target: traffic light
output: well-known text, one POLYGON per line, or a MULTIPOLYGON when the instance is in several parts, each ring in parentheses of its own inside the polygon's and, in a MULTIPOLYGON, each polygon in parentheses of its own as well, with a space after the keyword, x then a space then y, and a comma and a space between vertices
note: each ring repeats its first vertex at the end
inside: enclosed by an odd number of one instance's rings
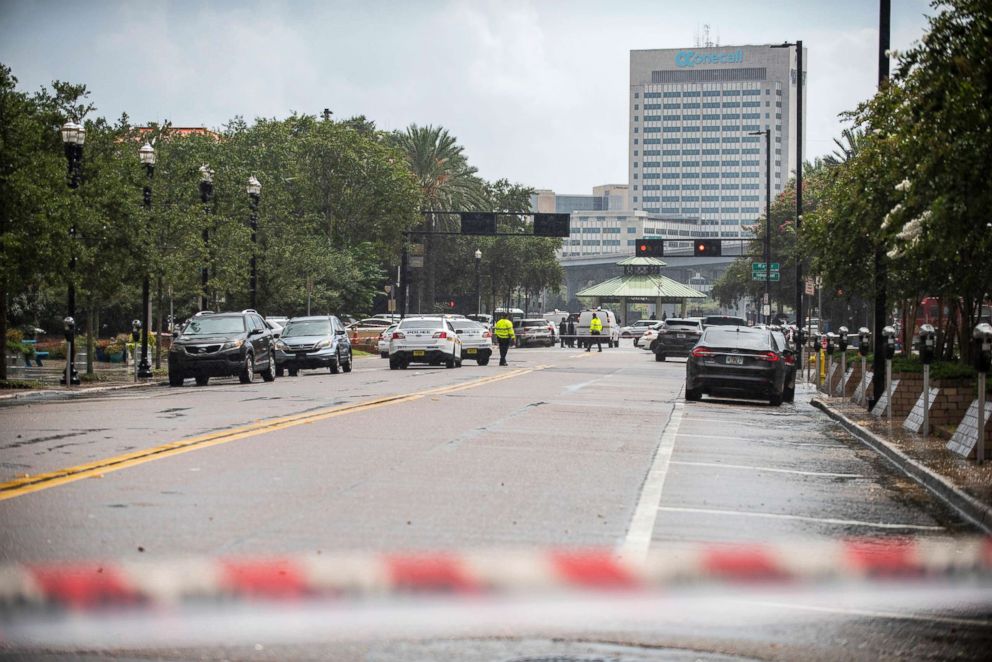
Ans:
POLYGON ((721 256, 721 244, 720 240, 706 239, 698 239, 694 241, 694 256, 700 257, 721 256))
POLYGON ((496 235, 496 214, 491 212, 460 212, 461 228, 461 234, 466 235, 496 235))
POLYGON ((564 213, 534 213, 534 236, 549 237, 570 237, 570 214, 564 213))
POLYGON ((636 256, 641 257, 662 257, 664 252, 664 240, 660 239, 648 239, 642 238, 637 241, 636 246, 636 256))

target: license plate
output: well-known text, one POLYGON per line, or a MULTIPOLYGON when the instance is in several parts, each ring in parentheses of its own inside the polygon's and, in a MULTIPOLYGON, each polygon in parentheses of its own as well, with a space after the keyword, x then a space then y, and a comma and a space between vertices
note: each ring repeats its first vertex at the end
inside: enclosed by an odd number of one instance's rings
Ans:
POLYGON ((413 351, 413 356, 418 357, 420 357, 425 355, 425 351, 421 350, 417 350, 413 351))
POLYGON ((726 356, 726 364, 739 365, 743 364, 743 356, 726 356))
POLYGON ((477 353, 477 350, 473 348, 470 348, 466 350, 468 355, 469 354, 471 355, 477 353))
POLYGON ((299 359, 303 359, 307 356, 306 352, 298 352, 297 354, 296 352, 296 357, 299 359))
POLYGON ((676 338, 679 339, 683 339, 686 337, 685 334, 676 334, 676 338))

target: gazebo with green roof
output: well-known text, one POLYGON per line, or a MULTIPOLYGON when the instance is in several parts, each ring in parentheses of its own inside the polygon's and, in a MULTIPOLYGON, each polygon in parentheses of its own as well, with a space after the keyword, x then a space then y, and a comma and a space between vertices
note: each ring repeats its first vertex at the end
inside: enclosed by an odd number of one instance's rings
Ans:
POLYGON ((628 304, 633 303, 655 303, 658 310, 665 303, 679 303, 682 307, 681 314, 685 314, 689 299, 704 299, 707 295, 661 274, 661 268, 667 264, 659 259, 651 257, 628 257, 616 263, 623 268, 623 275, 583 289, 574 295, 581 300, 588 300, 592 306, 599 306, 605 303, 618 302, 623 305, 623 318, 626 323, 628 316, 628 304))

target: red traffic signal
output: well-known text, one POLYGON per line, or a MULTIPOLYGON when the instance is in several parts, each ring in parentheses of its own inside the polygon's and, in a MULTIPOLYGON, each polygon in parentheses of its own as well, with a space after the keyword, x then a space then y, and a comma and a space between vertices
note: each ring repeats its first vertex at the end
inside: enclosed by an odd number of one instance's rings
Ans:
POLYGON ((448 303, 448 307, 453 309, 456 307, 456 303, 454 300, 450 300, 448 303))
POLYGON ((660 239, 640 239, 636 244, 636 256, 641 257, 662 257, 664 250, 664 240, 660 239))
POLYGON ((698 239, 694 241, 694 256, 700 257, 719 256, 721 255, 721 244, 720 240, 704 239, 698 239))

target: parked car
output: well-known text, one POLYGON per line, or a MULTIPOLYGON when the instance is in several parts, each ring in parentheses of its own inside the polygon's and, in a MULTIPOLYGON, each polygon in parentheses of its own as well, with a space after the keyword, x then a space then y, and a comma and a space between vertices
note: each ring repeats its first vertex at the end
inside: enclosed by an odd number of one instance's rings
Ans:
POLYGON ((384 359, 389 359, 389 343, 392 333, 398 325, 398 322, 386 328, 381 332, 377 343, 377 347, 380 357, 384 359))
POLYGON ((686 366, 685 399, 689 401, 699 401, 703 395, 724 394, 732 396, 756 399, 766 399, 774 406, 780 405, 783 399, 787 369, 784 360, 770 331, 742 326, 731 327, 718 325, 705 329, 702 336, 690 353, 686 366))
POLYGON ((654 352, 657 343, 657 339, 663 322, 658 321, 654 321, 653 325, 644 330, 639 336, 634 336, 633 343, 634 347, 645 349, 654 352))
POLYGON ((525 347, 529 345, 543 345, 547 347, 553 346, 554 342, 554 333, 549 322, 542 318, 530 318, 520 320, 515 325, 516 346, 521 347, 525 347))
POLYGON ((450 321, 441 316, 418 316, 403 319, 392 334, 389 346, 389 369, 405 369, 413 362, 435 365, 444 364, 446 368, 460 367, 462 363, 461 342, 450 321))
POLYGON ((630 325, 621 327, 620 332, 620 338, 636 338, 649 328, 657 324, 657 320, 643 319, 637 321, 630 325))
POLYGON ((193 377, 198 385, 206 385, 211 377, 238 376, 241 383, 252 383, 257 372, 267 382, 274 380, 276 376, 273 349, 274 338, 271 331, 259 314, 252 309, 239 312, 221 313, 198 313, 185 324, 180 335, 173 342, 168 355, 169 385, 175 387, 182 386, 186 378, 193 377))
POLYGON ((284 329, 281 339, 275 343, 277 375, 282 377, 283 371, 288 371, 290 376, 296 376, 301 369, 327 368, 331 374, 337 374, 341 370, 347 373, 352 371, 352 348, 344 324, 335 316, 294 317, 284 329))
POLYGON ((463 358, 475 359, 478 365, 483 366, 488 364, 493 350, 491 333, 483 324, 467 319, 455 319, 450 322, 461 342, 461 353, 463 358))
POLYGON ((794 402, 795 392, 796 366, 796 353, 791 345, 788 341, 784 332, 772 330, 772 336, 776 343, 779 352, 785 364, 786 370, 785 384, 783 394, 783 402, 794 402))
POLYGON ((656 361, 663 362, 670 356, 686 357, 701 337, 703 330, 702 326, 699 322, 681 318, 668 318, 660 327, 654 350, 656 361))
POLYGON ((748 326, 748 321, 744 318, 735 316, 711 315, 703 318, 702 326, 705 329, 711 326, 748 326))
POLYGON ((289 318, 285 316, 266 316, 264 319, 272 331, 275 338, 279 338, 281 336, 282 330, 288 322, 289 318))

